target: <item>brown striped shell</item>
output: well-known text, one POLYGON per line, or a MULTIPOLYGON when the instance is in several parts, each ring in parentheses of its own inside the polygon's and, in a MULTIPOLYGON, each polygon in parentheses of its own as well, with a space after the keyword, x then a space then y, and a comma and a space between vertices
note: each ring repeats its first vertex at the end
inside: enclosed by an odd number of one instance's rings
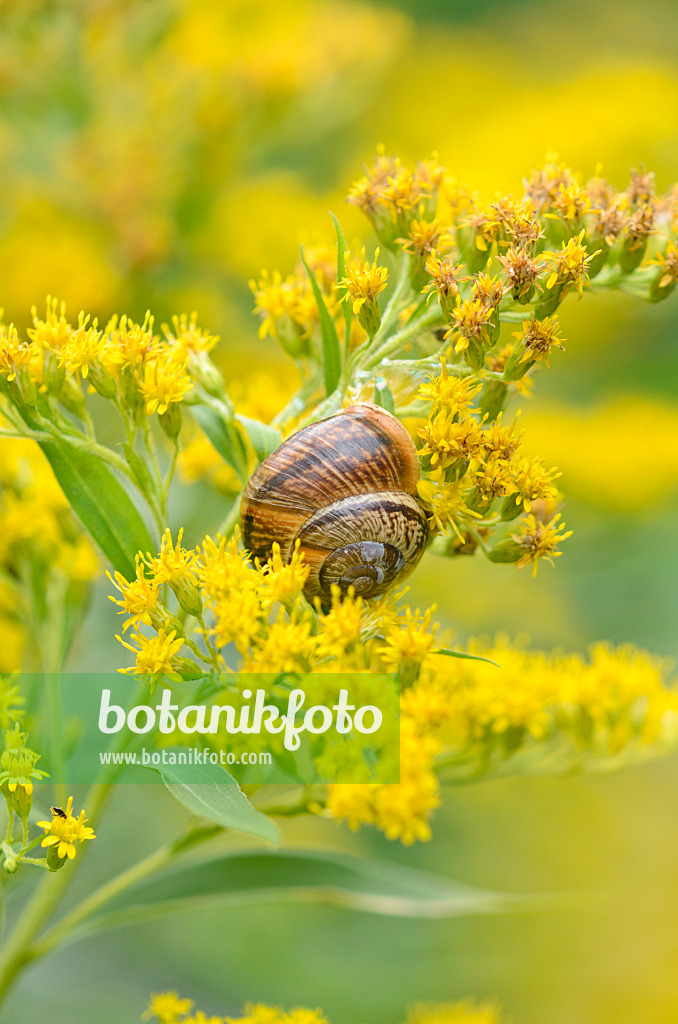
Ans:
POLYGON ((310 425, 290 437, 258 467, 246 487, 241 504, 241 530, 245 546, 262 562, 269 558, 274 541, 280 545, 283 561, 288 561, 297 539, 310 572, 304 591, 309 602, 319 595, 323 606, 330 605, 332 584, 337 584, 344 595, 352 585, 356 593, 373 598, 406 577, 421 559, 428 535, 427 520, 415 496, 420 467, 415 446, 402 424, 384 409, 364 403, 346 409, 324 420, 310 425))

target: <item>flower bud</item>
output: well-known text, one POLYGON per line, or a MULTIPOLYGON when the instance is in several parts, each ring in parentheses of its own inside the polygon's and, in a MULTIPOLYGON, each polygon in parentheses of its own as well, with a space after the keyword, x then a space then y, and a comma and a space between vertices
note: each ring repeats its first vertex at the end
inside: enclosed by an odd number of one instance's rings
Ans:
POLYGON ((500 513, 502 521, 507 522, 513 520, 523 513, 524 509, 522 503, 514 492, 504 498, 501 506, 500 513))
POLYGON ((494 546, 488 553, 489 560, 495 563, 511 564, 517 562, 524 553, 523 547, 512 538, 506 538, 494 546))
POLYGON ((202 614, 203 604, 199 591, 195 583, 188 579, 181 579, 170 584, 175 595, 182 609, 188 614, 194 617, 198 617, 202 614))
POLYGON ((49 870, 53 872, 58 870, 63 867, 67 860, 67 857, 59 857, 58 852, 58 844, 56 845, 51 845, 47 847, 46 856, 47 863, 49 870))
POLYGON ((12 794, 12 805, 16 813, 22 822, 26 822, 29 816, 33 801, 32 793, 27 792, 27 788, 22 785, 18 785, 12 794))
POLYGON ((117 384, 115 379, 108 369, 95 363, 90 366, 87 379, 98 394, 107 399, 113 399, 117 392, 117 384))
POLYGON ((159 423, 161 428, 168 438, 175 439, 179 435, 182 425, 182 416, 180 407, 177 402, 171 402, 166 411, 158 416, 159 423))

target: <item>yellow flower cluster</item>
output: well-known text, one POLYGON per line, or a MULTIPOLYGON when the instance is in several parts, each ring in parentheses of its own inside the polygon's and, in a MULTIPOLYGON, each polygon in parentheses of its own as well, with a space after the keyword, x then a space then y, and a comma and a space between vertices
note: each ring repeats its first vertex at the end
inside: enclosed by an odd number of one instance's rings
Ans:
POLYGON ((142 323, 136 323, 125 316, 115 316, 101 329, 81 312, 75 325, 68 321, 63 303, 48 297, 44 319, 33 308, 33 326, 27 330, 27 340, 22 340, 13 326, 0 325, 0 372, 9 386, 9 396, 17 405, 29 408, 35 405, 38 394, 48 394, 59 399, 66 409, 81 415, 84 408, 83 396, 75 382, 85 381, 91 389, 137 417, 142 413, 163 415, 182 400, 194 385, 194 374, 199 374, 201 363, 218 339, 197 327, 195 315, 175 317, 171 325, 164 327, 162 336, 154 332, 154 320, 148 313, 142 323))
POLYGON ((420 452, 423 467, 429 471, 419 484, 419 495, 429 509, 431 525, 446 534, 452 531, 468 551, 468 544, 480 546, 493 561, 537 566, 540 558, 549 559, 558 555, 558 544, 567 537, 553 512, 559 494, 554 482, 558 475, 555 469, 546 470, 540 459, 523 455, 521 451, 522 436, 514 424, 504 426, 501 411, 494 422, 488 422, 488 415, 476 402, 483 386, 482 380, 473 375, 462 377, 450 376, 444 357, 440 373, 421 387, 419 396, 431 402, 428 422, 417 431, 423 442, 420 452), (490 548, 487 538, 498 529, 508 532, 507 524, 523 511, 531 514, 522 522, 520 535, 500 536, 490 548))
MULTIPOLYGON (((325 243, 305 248, 304 255, 307 267, 300 262, 293 273, 283 278, 279 271, 263 271, 259 279, 249 281, 255 300, 254 313, 260 315, 259 337, 275 337, 286 353, 298 360, 312 358, 319 360, 322 348, 320 318, 309 275, 313 275, 320 291, 324 305, 338 330, 343 330, 344 313, 341 307, 339 289, 346 290, 358 314, 362 305, 367 302, 369 309, 374 309, 377 295, 386 286, 387 270, 375 264, 371 267, 364 259, 352 260, 347 252, 346 270, 348 277, 341 282, 337 281, 337 259, 335 247, 325 243)), ((350 341, 353 346, 364 340, 365 332, 360 325, 366 319, 364 314, 362 320, 356 319, 351 328, 350 341)))
POLYGON ((301 595, 307 572, 296 551, 286 565, 277 550, 267 565, 252 563, 235 538, 206 538, 198 548, 187 551, 167 535, 162 552, 138 561, 138 579, 129 583, 118 576, 121 612, 136 624, 152 625, 150 633, 137 632, 128 647, 137 657, 133 672, 154 682, 161 675, 177 680, 234 664, 234 652, 239 652, 238 669, 274 675, 286 671, 329 673, 348 671, 397 673, 401 682, 400 783, 391 785, 336 783, 328 787, 324 813, 353 827, 370 823, 404 844, 430 838, 430 817, 440 801, 438 772, 450 763, 463 772, 510 767, 520 755, 538 764, 554 747, 573 763, 584 757, 635 756, 678 737, 678 696, 666 683, 666 666, 640 650, 597 645, 588 657, 530 652, 500 639, 494 644, 471 644, 472 660, 457 659, 442 652, 432 608, 423 613, 398 608, 398 594, 371 604, 350 595, 326 611, 312 608, 301 595), (159 601, 160 588, 170 586, 181 609, 191 604, 202 643, 200 647, 174 613, 159 601), (177 657, 183 641, 189 657, 177 657))
MULTIPOLYGON (((241 1017, 206 1016, 201 1010, 194 1011, 194 1001, 181 997, 173 990, 151 995, 148 1007, 141 1017, 144 1022, 154 1020, 161 1024, 329 1024, 321 1010, 300 1007, 290 1010, 263 1004, 247 1004, 241 1017)), ((408 1013, 407 1024, 501 1024, 502 1017, 498 1008, 490 1003, 477 1004, 469 1000, 457 1003, 441 1004, 419 1004, 408 1013)))

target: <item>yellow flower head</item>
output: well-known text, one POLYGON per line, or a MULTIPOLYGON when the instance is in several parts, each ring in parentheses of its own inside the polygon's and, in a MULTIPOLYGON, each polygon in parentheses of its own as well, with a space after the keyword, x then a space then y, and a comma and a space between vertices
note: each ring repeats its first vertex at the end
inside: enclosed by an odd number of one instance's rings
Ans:
POLYGON ((117 636, 120 643, 135 655, 136 661, 133 667, 119 670, 122 672, 135 675, 148 680, 152 690, 159 675, 178 682, 180 678, 175 661, 175 656, 184 643, 183 637, 176 637, 176 629, 167 632, 162 627, 156 635, 147 637, 137 632, 132 634, 131 638, 138 646, 133 646, 117 636))
POLYGON ((583 291, 584 284, 588 282, 588 268, 596 252, 589 255, 583 241, 585 233, 583 229, 578 236, 572 238, 564 244, 559 252, 543 252, 543 259, 551 266, 551 272, 546 281, 546 288, 550 290, 557 286, 561 287, 564 293, 571 287, 575 288, 581 298, 583 291))
POLYGON ((123 633, 132 624, 136 626, 141 622, 151 626, 151 614, 157 606, 158 600, 159 581, 155 579, 148 579, 145 575, 144 567, 139 556, 136 557, 136 578, 130 582, 117 570, 112 576, 108 570, 106 575, 120 593, 121 600, 109 594, 109 599, 120 608, 119 614, 126 614, 130 616, 123 625, 123 633))
POLYGON ((69 342, 73 332, 72 328, 65 316, 66 307, 64 302, 60 302, 55 298, 47 296, 45 320, 38 318, 36 306, 32 308, 33 328, 27 331, 28 335, 40 348, 56 352, 69 342))
POLYGON ((213 335, 197 326, 197 313, 193 312, 189 317, 185 314, 172 317, 172 328, 163 323, 163 333, 179 360, 186 360, 191 355, 210 352, 220 340, 218 336, 213 335))
POLYGON ((422 292, 429 294, 429 300, 435 291, 438 296, 444 316, 450 322, 451 312, 459 292, 458 283, 464 279, 458 275, 464 265, 460 263, 455 263, 452 257, 448 255, 441 256, 437 253, 431 253, 425 261, 425 269, 431 280, 423 287, 422 292))
POLYGON ((86 840, 90 840, 96 837, 92 828, 85 825, 86 819, 86 813, 83 809, 77 818, 72 813, 73 798, 69 796, 65 811, 54 807, 52 820, 37 822, 38 826, 46 830, 47 834, 40 845, 45 848, 56 847, 57 856, 61 859, 74 859, 76 855, 76 842, 81 843, 86 840))
POLYGON ((69 377, 75 374, 83 379, 87 379, 91 365, 98 362, 107 343, 104 333, 98 330, 96 320, 89 326, 89 318, 82 311, 79 315, 78 328, 74 329, 67 340, 57 352, 59 365, 64 366, 66 370, 66 376, 69 377))
POLYGON ((279 602, 289 608, 294 601, 301 595, 311 568, 303 564, 303 556, 299 550, 300 541, 297 541, 288 563, 284 565, 280 552, 280 547, 276 542, 273 546, 272 556, 263 568, 261 586, 261 598, 264 608, 270 608, 274 603, 279 602))
POLYGON ((195 551, 184 549, 181 545, 183 532, 183 526, 178 533, 176 543, 172 541, 171 531, 168 527, 162 537, 160 554, 152 556, 149 552, 144 559, 156 585, 167 583, 174 586, 185 581, 196 583, 196 573, 195 568, 197 557, 195 551))
POLYGON ((438 409, 457 415, 465 413, 472 405, 473 401, 483 386, 474 376, 470 375, 465 377, 449 376, 445 357, 441 357, 441 374, 436 377, 432 377, 420 387, 419 396, 435 403, 438 409))
POLYGON ((549 523, 541 523, 534 515, 530 514, 521 521, 521 534, 512 538, 522 547, 524 553, 516 563, 519 569, 529 565, 534 565, 533 576, 537 571, 539 561, 543 558, 553 565, 553 559, 559 557, 563 553, 558 550, 558 545, 571 536, 573 531, 566 531, 564 524, 558 522, 561 514, 556 514, 549 523))
POLYGON ((499 276, 493 277, 486 273, 478 273, 473 278, 473 282, 471 295, 472 299, 479 301, 483 306, 496 309, 504 294, 505 288, 505 283, 499 276))
POLYGON ((669 241, 664 252, 658 252, 655 260, 650 261, 651 264, 661 267, 661 275, 658 284, 659 288, 667 288, 678 281, 678 250, 674 241, 669 241))
POLYGON ((514 486, 516 490, 516 505, 522 504, 525 511, 529 511, 532 502, 537 500, 552 501, 557 497, 558 491, 553 482, 561 475, 554 469, 546 470, 538 457, 524 457, 510 467, 514 486))
POLYGON ((378 265, 379 248, 375 252, 375 261, 371 264, 365 259, 365 248, 362 248, 360 258, 351 258, 350 253, 346 252, 346 274, 341 283, 346 292, 346 301, 352 301, 353 314, 358 314, 365 303, 376 305, 378 296, 386 287, 388 275, 387 269, 378 265))
POLYGON ((455 342, 455 351, 459 353, 467 349, 471 341, 482 343, 488 342, 490 338, 490 333, 494 325, 495 308, 476 298, 469 298, 462 301, 457 307, 452 310, 452 324, 444 337, 455 342))
POLYGON ((137 324, 124 314, 120 317, 114 316, 106 326, 104 333, 108 340, 105 360, 107 367, 112 370, 134 368, 141 366, 158 347, 158 339, 154 332, 154 318, 148 311, 142 324, 137 324))
POLYGON ((429 254, 435 254, 431 258, 436 259, 436 255, 446 249, 452 243, 452 236, 444 230, 442 223, 438 218, 427 219, 415 219, 411 222, 408 237, 397 239, 402 245, 404 251, 421 258, 429 254))
POLYGON ((431 626, 435 605, 430 607, 422 614, 418 609, 413 613, 411 608, 406 608, 404 618, 386 631, 385 645, 378 649, 384 663, 390 671, 400 670, 420 665, 433 648, 437 624, 431 626))
POLYGON ((522 324, 522 331, 513 334, 525 347, 525 351, 522 357, 522 362, 531 360, 538 361, 543 359, 549 367, 549 356, 553 346, 562 350, 565 339, 560 336, 560 325, 557 317, 545 317, 538 321, 532 312, 529 319, 524 320, 522 324))
POLYGON ((175 991, 168 991, 157 994, 152 994, 148 1007, 142 1016, 142 1020, 148 1021, 155 1018, 162 1024, 178 1024, 179 1019, 189 1013, 194 1004, 192 1000, 180 998, 175 991))
POLYGON ((476 419, 472 417, 458 419, 448 412, 442 411, 431 417, 425 427, 419 429, 418 433, 424 442, 420 454, 424 456, 428 456, 433 470, 439 466, 447 467, 458 459, 482 458, 485 440, 482 429, 476 419))
POLYGON ((505 254, 498 256, 503 267, 513 298, 517 300, 528 299, 537 277, 542 267, 540 257, 533 257, 525 248, 517 248, 512 244, 505 254))
POLYGON ((0 374, 9 382, 14 381, 20 368, 30 363, 36 353, 35 344, 26 344, 20 340, 16 328, 11 323, 8 327, 1 323, 0 328, 0 374))
POLYGON ((170 405, 181 402, 184 396, 193 386, 193 382, 186 369, 185 363, 172 350, 158 352, 144 363, 143 377, 139 379, 138 387, 145 403, 145 410, 148 415, 165 413, 170 405))

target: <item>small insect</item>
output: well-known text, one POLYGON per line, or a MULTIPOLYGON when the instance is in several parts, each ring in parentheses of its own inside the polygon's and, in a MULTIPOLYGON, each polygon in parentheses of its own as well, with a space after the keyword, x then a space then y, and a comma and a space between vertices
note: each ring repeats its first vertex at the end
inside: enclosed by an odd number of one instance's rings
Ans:
POLYGON ((62 808, 56 806, 52 806, 51 809, 52 814, 60 818, 66 819, 67 815, 62 808))

